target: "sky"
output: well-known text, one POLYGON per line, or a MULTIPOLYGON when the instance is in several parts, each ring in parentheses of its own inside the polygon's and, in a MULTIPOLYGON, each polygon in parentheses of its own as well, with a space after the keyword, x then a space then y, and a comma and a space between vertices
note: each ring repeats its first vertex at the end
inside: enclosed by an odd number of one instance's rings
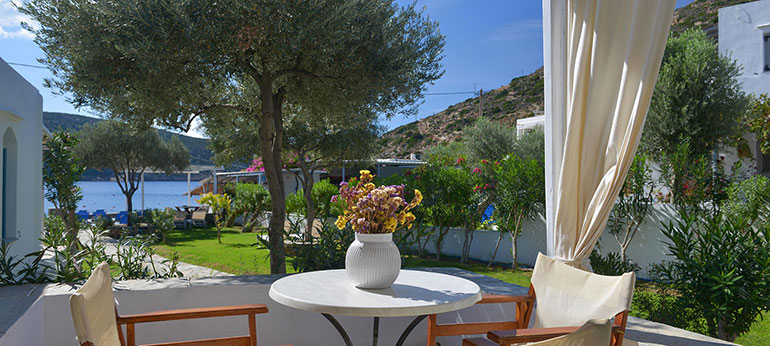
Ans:
MULTIPOLYGON (((510 82, 512 78, 529 74, 543 65, 542 36, 542 0, 418 0, 417 5, 433 20, 439 22, 439 30, 446 38, 442 63, 445 71, 441 78, 428 86, 417 115, 408 117, 398 115, 390 119, 381 119, 381 124, 389 129, 429 116, 473 96, 473 91, 495 89, 510 82), (453 95, 429 95, 439 93, 455 93, 466 92, 453 95)), ((33 34, 21 28, 19 22, 24 21, 35 27, 33 23, 16 11, 11 3, 21 0, 0 0, 0 58, 9 63, 41 66, 36 60, 44 55, 33 41, 33 34)), ((14 69, 37 88, 43 97, 44 111, 72 113, 91 116, 97 116, 84 109, 76 109, 62 96, 43 86, 43 79, 51 75, 47 69, 13 65, 14 69)), ((693 0, 677 0, 677 7, 686 5, 693 0)), ((408 5, 413 0, 396 0, 401 5, 408 5)), ((195 130, 187 134, 200 137, 200 132, 195 130)))

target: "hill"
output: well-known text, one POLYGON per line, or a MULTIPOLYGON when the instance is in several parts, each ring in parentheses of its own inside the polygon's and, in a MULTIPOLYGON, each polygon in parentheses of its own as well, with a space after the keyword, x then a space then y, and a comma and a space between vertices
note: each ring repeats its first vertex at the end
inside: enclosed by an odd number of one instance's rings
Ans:
MULTIPOLYGON (((93 124, 103 120, 102 119, 67 113, 47 112, 43 112, 43 121, 44 125, 48 130, 53 131, 63 129, 69 131, 79 131, 85 124, 93 124)), ((163 130, 158 130, 160 136, 165 139, 169 139, 173 136, 178 136, 182 142, 187 148, 190 154, 191 164, 196 165, 212 165, 212 153, 208 148, 208 140, 204 139, 187 136, 163 130)), ((88 169, 84 174, 82 180, 93 181, 113 180, 113 174, 111 170, 98 171, 93 169, 88 169)), ((186 174, 173 174, 169 175, 161 174, 148 174, 145 180, 187 180, 186 174)), ((197 181, 208 176, 207 172, 193 175, 193 179, 197 181)))
MULTIPOLYGON (((70 131, 79 131, 84 125, 96 123, 102 120, 102 119, 67 113, 43 112, 43 118, 44 126, 51 131, 62 129, 70 131)), ((188 149, 190 153, 191 164, 196 165, 212 165, 212 153, 208 148, 208 140, 206 139, 192 137, 163 130, 158 130, 161 137, 166 140, 174 136, 178 136, 182 142, 188 149)))
MULTIPOLYGON (((382 147, 380 157, 387 158, 408 158, 410 154, 423 152, 428 148, 437 144, 460 140, 463 128, 474 123, 479 116, 478 107, 479 97, 474 97, 449 107, 445 110, 414 122, 403 125, 383 134, 380 143, 382 147)), ((544 105, 544 92, 543 67, 528 75, 515 78, 508 84, 483 94, 483 115, 502 124, 514 125, 517 119, 529 117, 543 111, 544 105)), ((696 0, 691 3, 675 10, 671 33, 678 34, 689 28, 707 29, 717 23, 719 8, 749 2, 754 0, 696 0)))
MULTIPOLYGON (((407 158, 411 153, 421 153, 426 149, 436 144, 460 140, 465 127, 474 123, 479 116, 479 97, 474 97, 449 107, 445 110, 436 114, 414 122, 400 126, 384 134, 379 142, 382 146, 381 157, 407 158)), ((493 90, 483 92, 483 116, 504 124, 513 125, 517 119, 532 116, 543 109, 543 94, 544 88, 543 67, 531 74, 513 79, 509 84, 493 90)))

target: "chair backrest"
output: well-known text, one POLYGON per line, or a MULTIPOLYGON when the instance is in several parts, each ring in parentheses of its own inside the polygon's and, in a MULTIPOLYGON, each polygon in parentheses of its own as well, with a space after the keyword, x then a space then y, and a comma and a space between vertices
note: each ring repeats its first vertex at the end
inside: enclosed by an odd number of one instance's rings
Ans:
POLYGON ((194 213, 193 211, 192 218, 194 220, 205 220, 207 213, 206 211, 195 211, 194 213))
POLYGON ((127 224, 128 222, 128 212, 124 211, 120 211, 116 216, 115 220, 119 223, 123 224, 127 224))
POLYGON ((635 273, 626 273, 620 276, 606 276, 592 273, 577 269, 540 253, 537 259, 531 280, 535 291, 536 300, 535 319, 535 328, 557 327, 582 325, 587 321, 593 319, 609 319, 622 312, 630 310, 635 282, 635 273))
POLYGON ((117 327, 114 296, 112 291, 111 278, 108 264, 104 262, 97 266, 85 284, 70 297, 70 308, 78 341, 82 344, 90 341, 95 346, 121 346, 117 327))
POLYGON ((588 321, 574 332, 558 337, 538 342, 528 343, 527 346, 601 346, 608 345, 610 341, 612 326, 612 322, 608 319, 594 319, 588 321))

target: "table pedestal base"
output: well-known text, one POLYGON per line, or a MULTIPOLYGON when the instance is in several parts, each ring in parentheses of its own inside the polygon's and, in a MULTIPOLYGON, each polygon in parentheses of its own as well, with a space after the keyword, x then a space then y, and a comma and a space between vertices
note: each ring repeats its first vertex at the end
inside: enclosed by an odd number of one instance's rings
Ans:
MULTIPOLYGON (((329 314, 323 313, 322 315, 331 323, 338 332, 346 346, 353 346, 349 336, 343 327, 336 318, 329 314)), ((395 346, 403 346, 404 343, 409 335, 418 324, 428 316, 426 315, 422 315, 416 317, 406 328, 402 333, 395 346)), ((374 317, 373 321, 372 342, 372 346, 378 346, 379 330, 379 317, 374 317)))

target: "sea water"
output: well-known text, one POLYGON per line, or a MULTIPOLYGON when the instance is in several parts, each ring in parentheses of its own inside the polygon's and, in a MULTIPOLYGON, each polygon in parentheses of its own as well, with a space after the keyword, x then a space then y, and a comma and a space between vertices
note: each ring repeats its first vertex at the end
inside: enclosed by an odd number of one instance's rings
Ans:
MULTIPOLYGON (((103 209, 107 212, 117 212, 126 210, 126 199, 115 181, 81 181, 76 184, 82 188, 83 199, 78 204, 78 210, 87 210, 92 213, 98 209, 103 209)), ((144 201, 145 209, 160 209, 188 204, 188 197, 185 195, 189 189, 186 181, 144 181, 144 201)), ((142 184, 132 197, 134 211, 142 208, 142 184)), ((192 205, 198 205, 196 199, 200 196, 194 196, 189 200, 192 205)), ((53 205, 46 199, 45 206, 46 213, 53 205)), ((190 188, 194 188, 199 184, 193 181, 190 188)))

